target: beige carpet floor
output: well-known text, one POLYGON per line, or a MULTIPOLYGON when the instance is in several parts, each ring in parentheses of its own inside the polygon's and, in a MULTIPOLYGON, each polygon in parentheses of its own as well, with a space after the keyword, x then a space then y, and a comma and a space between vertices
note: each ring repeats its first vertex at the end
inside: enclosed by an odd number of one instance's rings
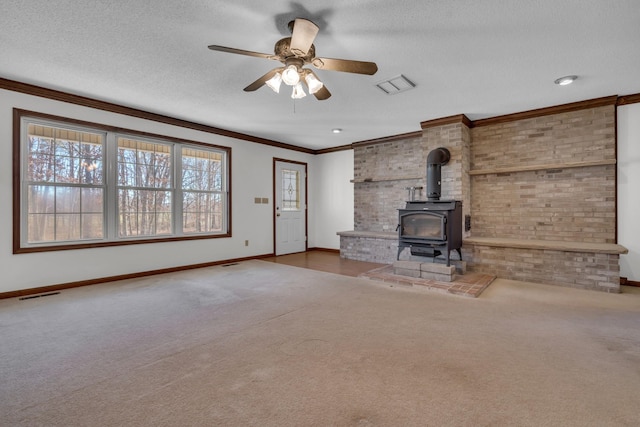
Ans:
POLYGON ((636 426, 640 423, 640 291, 629 288, 617 295, 508 281, 497 279, 476 299, 386 285, 379 282, 260 261, 248 261, 226 267, 220 266, 68 290, 56 295, 27 300, 0 300, 0 426, 636 426))

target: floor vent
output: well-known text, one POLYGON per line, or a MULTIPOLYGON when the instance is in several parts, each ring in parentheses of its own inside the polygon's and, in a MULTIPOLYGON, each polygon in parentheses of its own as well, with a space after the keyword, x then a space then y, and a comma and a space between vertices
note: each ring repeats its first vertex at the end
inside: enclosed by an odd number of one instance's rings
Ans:
POLYGON ((60 292, 50 292, 52 293, 48 293, 36 295, 27 296, 19 298, 19 300, 26 300, 49 296, 56 295, 60 294, 60 292))
POLYGON ((376 85, 380 90, 389 95, 391 95, 406 91, 414 88, 416 85, 408 79, 403 75, 399 75, 393 78, 377 83, 376 85))
POLYGON ((222 267, 226 267, 238 265, 238 263, 228 263, 230 264, 226 264, 222 265, 222 267))

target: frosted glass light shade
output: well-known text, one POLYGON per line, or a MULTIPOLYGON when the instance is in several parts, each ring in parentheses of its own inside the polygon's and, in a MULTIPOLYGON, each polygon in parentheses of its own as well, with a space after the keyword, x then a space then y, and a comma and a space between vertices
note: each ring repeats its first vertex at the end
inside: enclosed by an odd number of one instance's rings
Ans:
POLYGON ((271 78, 265 82, 266 85, 271 88, 274 92, 279 93, 279 91, 282 81, 282 77, 281 73, 278 72, 271 78))
POLYGON ((313 94, 320 90, 323 86, 323 83, 316 78, 313 74, 308 74, 305 78, 308 88, 310 93, 313 94))
POLYGON ((299 83, 300 78, 297 67, 294 65, 288 65, 282 73, 282 79, 284 83, 288 85, 293 86, 299 83))
POLYGON ((290 96, 294 99, 298 99, 302 98, 306 96, 306 94, 303 89, 301 84, 297 83, 293 88, 292 95, 290 96))

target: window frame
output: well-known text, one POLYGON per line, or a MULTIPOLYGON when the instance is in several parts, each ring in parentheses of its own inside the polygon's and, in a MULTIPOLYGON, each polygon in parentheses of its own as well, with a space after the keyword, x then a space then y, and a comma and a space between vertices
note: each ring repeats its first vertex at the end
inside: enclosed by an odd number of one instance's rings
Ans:
MULTIPOLYGON (((176 174, 180 174, 181 178, 179 185, 176 185, 176 197, 180 198, 182 209, 176 213, 176 223, 181 223, 181 231, 183 235, 196 235, 208 232, 190 231, 185 231, 185 215, 190 216, 184 205, 185 197, 185 193, 212 196, 220 195, 224 207, 229 203, 224 190, 228 185, 229 176, 224 172, 229 166, 223 157, 221 164, 222 172, 220 175, 220 190, 212 189, 193 188, 186 186, 184 181, 185 169, 196 170, 191 168, 185 168, 184 159, 189 156, 189 151, 203 151, 200 147, 184 144, 175 150, 180 154, 176 156, 177 160, 176 174)), ((221 228, 226 229, 229 217, 222 212, 221 224, 221 228)), ((215 152, 211 150, 206 150, 210 154, 215 152)), ((209 213, 215 215, 215 210, 209 213)), ((206 160, 211 161, 210 157, 206 160)))
POLYGON ((231 147, 188 140, 85 121, 14 108, 13 127, 13 254, 128 245, 231 237, 231 147), (72 130, 104 134, 103 159, 103 224, 104 234, 102 238, 91 240, 51 241, 40 243, 31 243, 27 242, 28 224, 28 193, 29 181, 27 181, 27 126, 29 122, 72 130), (171 153, 171 233, 154 236, 119 236, 117 224, 118 208, 117 194, 119 186, 117 180, 117 166, 118 138, 128 138, 153 143, 169 145, 171 153), (223 204, 221 225, 222 231, 211 232, 187 233, 182 232, 182 190, 181 186, 182 174, 182 155, 184 147, 218 153, 222 157, 221 186, 219 193, 223 204))
MULTIPOLYGON (((180 145, 167 140, 161 140, 152 138, 142 137, 129 133, 114 133, 113 138, 114 154, 108 158, 109 170, 114 171, 114 176, 107 183, 111 182, 112 185, 108 187, 108 191, 109 198, 112 202, 106 205, 111 207, 108 214, 114 214, 114 219, 108 223, 112 226, 113 232, 110 237, 117 240, 134 240, 147 238, 151 239, 155 239, 163 237, 168 237, 168 234, 155 234, 137 235, 127 235, 123 236, 120 231, 122 224, 120 219, 123 215, 120 209, 119 200, 119 194, 120 190, 136 192, 143 192, 148 191, 155 192, 163 190, 171 193, 171 211, 170 236, 182 235, 176 232, 175 221, 177 208, 175 204, 177 187, 176 186, 178 173, 177 169, 178 165, 176 153, 179 149, 180 145), (168 187, 163 187, 145 186, 139 183, 132 185, 125 185, 118 181, 121 166, 119 153, 120 147, 120 139, 129 140, 133 142, 160 146, 164 146, 168 149, 170 165, 170 173, 168 187)), ((135 167, 140 166, 136 158, 135 167)), ((138 151, 138 147, 136 147, 136 154, 138 151)))

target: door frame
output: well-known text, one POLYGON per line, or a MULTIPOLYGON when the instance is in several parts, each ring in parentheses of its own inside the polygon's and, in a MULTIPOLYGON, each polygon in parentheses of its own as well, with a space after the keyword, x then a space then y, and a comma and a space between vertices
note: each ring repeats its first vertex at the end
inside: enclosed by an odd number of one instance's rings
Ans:
POLYGON ((272 193, 273 207, 272 211, 273 233, 273 254, 275 257, 277 241, 276 232, 276 204, 277 200, 276 187, 276 180, 278 178, 276 171, 276 163, 281 162, 295 164, 304 166, 304 179, 305 199, 304 216, 305 238, 305 251, 308 251, 308 207, 309 203, 308 188, 308 164, 304 162, 274 157, 272 164, 272 193))

